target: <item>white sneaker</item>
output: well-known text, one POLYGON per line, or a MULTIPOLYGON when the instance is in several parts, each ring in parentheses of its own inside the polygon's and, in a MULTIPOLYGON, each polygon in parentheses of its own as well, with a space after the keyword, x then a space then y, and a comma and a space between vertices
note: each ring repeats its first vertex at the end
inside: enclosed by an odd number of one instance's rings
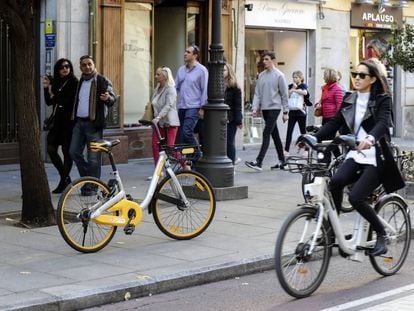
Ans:
POLYGON ((234 165, 239 165, 237 164, 241 163, 242 159, 238 157, 237 157, 234 163, 234 165))

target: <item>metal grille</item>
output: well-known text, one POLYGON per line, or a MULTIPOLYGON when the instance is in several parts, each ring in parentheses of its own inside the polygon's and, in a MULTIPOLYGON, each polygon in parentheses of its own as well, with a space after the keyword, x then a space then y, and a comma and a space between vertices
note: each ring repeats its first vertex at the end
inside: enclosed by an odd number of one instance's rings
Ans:
POLYGON ((10 143, 18 141, 18 126, 15 102, 12 90, 12 57, 13 53, 12 52, 10 32, 10 26, 0 15, 0 143, 10 143))

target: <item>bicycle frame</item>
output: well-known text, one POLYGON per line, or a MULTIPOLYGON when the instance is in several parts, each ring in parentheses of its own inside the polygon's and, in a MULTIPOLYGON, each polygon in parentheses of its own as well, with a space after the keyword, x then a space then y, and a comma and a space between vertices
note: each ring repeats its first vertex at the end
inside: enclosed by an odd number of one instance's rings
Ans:
POLYGON ((117 187, 119 187, 115 195, 108 200, 102 205, 96 208, 92 207, 90 218, 99 223, 118 226, 126 226, 128 223, 136 225, 142 220, 142 209, 148 208, 152 200, 164 168, 172 179, 175 186, 174 191, 178 192, 179 196, 183 200, 185 207, 189 206, 189 202, 184 192, 181 187, 177 178, 169 163, 167 155, 165 151, 160 151, 159 159, 157 163, 149 186, 146 193, 144 200, 139 204, 128 199, 126 194, 124 188, 121 178, 117 169, 111 153, 109 153, 109 156, 113 171, 111 173, 115 177, 117 187), (128 212, 131 209, 135 210, 135 217, 131 220, 129 219, 128 212), (108 212, 113 213, 119 211, 119 216, 115 215, 103 215, 104 212, 108 212))
MULTIPOLYGON (((369 248, 373 247, 376 241, 374 240, 367 241, 369 232, 369 224, 358 212, 356 215, 352 237, 350 240, 345 239, 345 235, 337 212, 334 206, 331 195, 328 189, 329 177, 316 177, 313 183, 305 185, 305 193, 309 194, 316 201, 314 206, 318 209, 316 229, 310 247, 309 252, 311 254, 317 244, 317 238, 321 229, 322 223, 324 219, 329 220, 333 230, 334 235, 340 249, 349 256, 350 260, 362 262, 365 256, 364 252, 369 248)), ((381 222, 394 234, 398 231, 382 218, 378 215, 381 222)), ((307 228, 305 227, 301 240, 302 243, 306 234, 307 228)))

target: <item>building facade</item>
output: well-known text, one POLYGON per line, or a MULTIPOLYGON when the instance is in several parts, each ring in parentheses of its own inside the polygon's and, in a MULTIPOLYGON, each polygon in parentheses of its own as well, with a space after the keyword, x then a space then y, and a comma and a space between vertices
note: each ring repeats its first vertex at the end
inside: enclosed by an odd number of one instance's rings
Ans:
MULTIPOLYGON (((135 158, 151 156, 151 130, 137 125, 154 86, 154 72, 158 66, 169 66, 174 74, 183 62, 183 55, 186 45, 197 44, 201 49, 201 63, 208 65, 211 30, 211 0, 188 1, 184 0, 42 0, 38 9, 37 25, 39 34, 38 55, 39 115, 40 123, 51 112, 42 99, 41 76, 52 72, 54 62, 61 57, 72 59, 76 75, 80 75, 78 60, 84 54, 94 55, 98 71, 111 78, 120 100, 109 116, 110 125, 105 131, 105 136, 119 137, 122 143, 117 159, 122 162, 135 158)), ((250 108, 257 74, 262 70, 260 57, 263 50, 274 50, 276 54, 276 66, 284 73, 289 83, 293 70, 301 70, 305 75, 305 81, 309 86, 312 103, 319 100, 323 83, 323 72, 326 67, 332 67, 341 71, 343 78, 341 82, 347 89, 351 88, 349 73, 360 60, 379 54, 390 38, 390 21, 414 23, 414 5, 404 1, 394 0, 362 4, 370 1, 326 0, 222 0, 222 39, 225 57, 234 67, 243 92, 245 124, 237 139, 239 145, 261 142, 261 120, 252 118, 250 108)), ((0 12, 0 163, 18 163, 18 127, 10 83, 13 79, 12 65, 13 55, 9 42, 13 40, 8 31, 10 22, 3 19, 0 12)), ((406 138, 414 137, 414 75, 397 68, 388 68, 389 81, 393 91, 395 124, 394 135, 406 138)), ((308 123, 317 122, 309 112, 308 123)), ((42 132, 42 142, 47 134, 42 132)))
MULTIPOLYGON (((330 67, 339 70, 343 77, 340 82, 347 90, 351 90, 350 72, 361 60, 373 57, 380 58, 391 36, 391 26, 393 22, 400 23, 404 21, 413 24, 414 5, 406 1, 324 0, 275 1, 269 0, 257 1, 245 1, 250 4, 251 11, 246 12, 246 46, 245 79, 244 89, 246 97, 245 102, 245 123, 244 144, 253 143, 261 141, 262 118, 252 118, 249 110, 257 74, 261 71, 260 64, 260 53, 264 50, 274 50, 276 54, 276 65, 285 75, 290 82, 293 70, 301 70, 305 75, 305 81, 309 86, 312 102, 316 102, 320 99, 324 68, 330 67)), ((413 138, 414 125, 412 121, 413 115, 413 74, 402 72, 400 68, 387 66, 388 80, 393 94, 394 104, 393 111, 395 122, 393 133, 396 137, 413 138)), ((308 124, 317 123, 321 120, 315 120, 310 110, 308 116, 308 124)), ((285 126, 280 125, 282 139, 284 136, 285 126)))
MULTIPOLYGON (((185 47, 194 44, 200 46, 201 52, 200 62, 207 66, 211 31, 211 1, 161 0, 91 0, 87 2, 80 0, 76 1, 45 1, 41 21, 41 31, 51 18, 56 26, 56 47, 47 47, 41 43, 44 62, 39 67, 48 69, 57 58, 66 57, 72 59, 75 65, 81 55, 90 54, 95 58, 98 71, 107 76, 113 83, 115 91, 121 96, 118 104, 113 108, 109 117, 109 126, 105 131, 105 135, 122 139, 118 159, 122 163, 130 158, 151 157, 151 130, 147 127, 139 126, 138 121, 144 112, 144 108, 151 97, 154 86, 154 73, 158 66, 169 66, 174 74, 183 63, 185 47)), ((233 6, 233 1, 222 1, 222 39, 226 59, 231 62, 236 58, 233 54, 235 31, 233 22, 238 8, 233 6)), ((42 115, 48 115, 46 110, 42 115)))

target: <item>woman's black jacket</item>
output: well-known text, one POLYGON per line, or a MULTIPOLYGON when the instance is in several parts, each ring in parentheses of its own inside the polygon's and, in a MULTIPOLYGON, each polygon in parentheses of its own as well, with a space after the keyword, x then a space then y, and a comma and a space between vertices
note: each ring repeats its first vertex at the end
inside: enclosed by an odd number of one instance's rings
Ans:
MULTIPOLYGON (((391 118, 391 114, 392 100, 390 96, 385 94, 380 94, 374 99, 370 99, 364 116, 361 125, 368 135, 372 135, 375 139, 376 157, 380 180, 388 194, 404 187, 405 183, 403 178, 396 164, 392 153, 388 145, 389 137, 389 126, 391 118)), ((341 130, 341 134, 355 134, 354 129, 355 112, 357 97, 357 92, 352 93, 347 93, 344 98, 341 107, 333 118, 326 123, 315 135, 319 142, 333 132, 341 130)))

